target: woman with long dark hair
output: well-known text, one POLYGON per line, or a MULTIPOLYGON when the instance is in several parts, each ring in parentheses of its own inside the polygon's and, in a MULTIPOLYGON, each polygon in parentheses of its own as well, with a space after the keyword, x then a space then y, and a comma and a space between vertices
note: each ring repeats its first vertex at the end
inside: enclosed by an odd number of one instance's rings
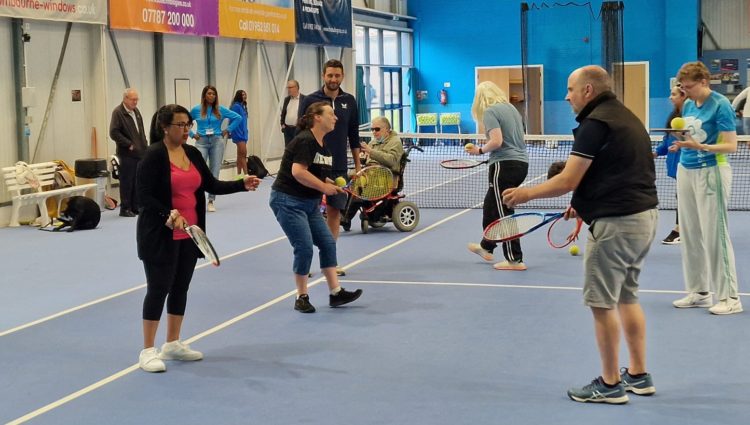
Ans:
POLYGON ((144 345, 139 357, 139 366, 147 372, 162 372, 167 370, 163 360, 193 361, 202 359, 202 354, 180 341, 180 333, 185 311, 188 290, 197 259, 203 256, 184 230, 187 225, 196 225, 205 230, 206 225, 205 202, 205 192, 227 194, 242 191, 255 190, 261 181, 254 176, 246 176, 243 180, 221 181, 214 178, 198 150, 186 144, 192 123, 189 111, 180 105, 168 105, 160 108, 152 122, 152 141, 137 169, 137 192, 141 202, 137 225, 137 244, 138 256, 143 262, 147 283, 147 290, 143 305, 143 331, 144 345), (155 338, 165 301, 167 306, 167 339, 160 352, 155 346, 155 338))
MULTIPOLYGON (((197 131, 191 134, 196 141, 195 147, 200 151, 204 159, 208 164, 213 176, 218 179, 224 155, 226 139, 240 124, 242 118, 238 114, 219 104, 218 92, 214 86, 206 85, 202 91, 200 104, 193 107, 190 113, 193 120, 197 122, 197 131), (222 130, 221 126, 224 119, 229 119, 229 124, 227 130, 222 130)), ((207 210, 211 212, 215 211, 215 194, 209 192, 207 210)))
POLYGON ((240 123, 231 134, 231 138, 237 149, 237 174, 244 175, 248 174, 247 163, 247 142, 249 138, 248 127, 247 93, 243 90, 238 90, 235 94, 230 109, 239 115, 241 119, 240 123))

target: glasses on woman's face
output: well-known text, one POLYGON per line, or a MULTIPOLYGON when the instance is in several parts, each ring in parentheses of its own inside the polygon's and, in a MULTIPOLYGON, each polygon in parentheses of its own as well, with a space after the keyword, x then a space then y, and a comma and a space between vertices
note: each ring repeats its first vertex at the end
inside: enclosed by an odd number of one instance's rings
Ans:
POLYGON ((373 127, 370 129, 374 132, 378 132, 381 131, 381 128, 379 127, 373 127))
POLYGON ((680 86, 682 90, 691 90, 699 84, 701 82, 694 82, 693 84, 689 84, 681 83, 681 86, 680 86))
POLYGON ((182 122, 178 123, 172 123, 169 125, 177 127, 181 129, 189 129, 192 125, 192 123, 188 122, 182 122))

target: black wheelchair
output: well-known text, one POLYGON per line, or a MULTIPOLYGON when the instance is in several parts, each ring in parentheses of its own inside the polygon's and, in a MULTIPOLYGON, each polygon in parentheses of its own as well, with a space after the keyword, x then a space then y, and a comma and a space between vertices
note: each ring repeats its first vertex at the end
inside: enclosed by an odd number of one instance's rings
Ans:
POLYGON ((352 221, 359 211, 362 233, 367 234, 371 228, 380 228, 391 222, 401 232, 410 232, 418 226, 420 216, 418 207, 414 202, 404 201, 405 195, 401 193, 403 189, 403 177, 409 154, 412 149, 423 151, 419 146, 409 145, 402 156, 400 162, 399 172, 393 174, 399 178, 395 189, 386 197, 377 201, 364 201, 350 196, 346 207, 341 216, 341 225, 346 232, 350 231, 352 221))

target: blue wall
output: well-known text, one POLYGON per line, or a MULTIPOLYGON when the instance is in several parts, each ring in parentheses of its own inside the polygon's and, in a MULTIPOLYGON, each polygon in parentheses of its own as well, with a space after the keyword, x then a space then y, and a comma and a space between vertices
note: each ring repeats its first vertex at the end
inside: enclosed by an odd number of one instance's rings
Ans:
MULTIPOLYGON (((415 65, 419 73, 419 90, 428 90, 428 97, 418 103, 417 112, 461 112, 463 132, 473 132, 475 128, 470 111, 474 93, 475 66, 521 65, 520 34, 520 0, 408 0, 408 14, 418 19, 413 22, 415 65), (440 105, 438 95, 445 82, 450 82, 448 106, 440 105)), ((545 134, 567 134, 575 125, 574 117, 565 99, 567 75, 576 67, 598 62, 601 48, 599 11, 602 1, 581 2, 586 7, 549 8, 554 2, 528 2, 529 6, 539 6, 542 10, 532 10, 529 15, 530 38, 529 45, 546 47, 534 49, 528 63, 544 65, 545 134)), ((625 61, 649 61, 650 81, 650 126, 662 127, 671 108, 668 100, 669 80, 684 62, 697 60, 697 33, 699 18, 699 0, 624 0, 624 31, 625 61)))

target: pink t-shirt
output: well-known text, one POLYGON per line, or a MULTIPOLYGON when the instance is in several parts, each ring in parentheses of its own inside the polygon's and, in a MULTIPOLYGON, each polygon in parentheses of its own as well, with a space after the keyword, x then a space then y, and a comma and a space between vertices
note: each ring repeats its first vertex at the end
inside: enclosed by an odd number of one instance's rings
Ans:
MULTIPOLYGON (((197 224, 198 219, 196 209, 197 202, 195 194, 201 183, 201 175, 191 162, 189 169, 185 171, 170 162, 171 170, 172 204, 172 208, 178 210, 183 218, 191 225, 197 224)), ((183 230, 175 229, 173 235, 174 240, 186 239, 190 237, 183 230)))

